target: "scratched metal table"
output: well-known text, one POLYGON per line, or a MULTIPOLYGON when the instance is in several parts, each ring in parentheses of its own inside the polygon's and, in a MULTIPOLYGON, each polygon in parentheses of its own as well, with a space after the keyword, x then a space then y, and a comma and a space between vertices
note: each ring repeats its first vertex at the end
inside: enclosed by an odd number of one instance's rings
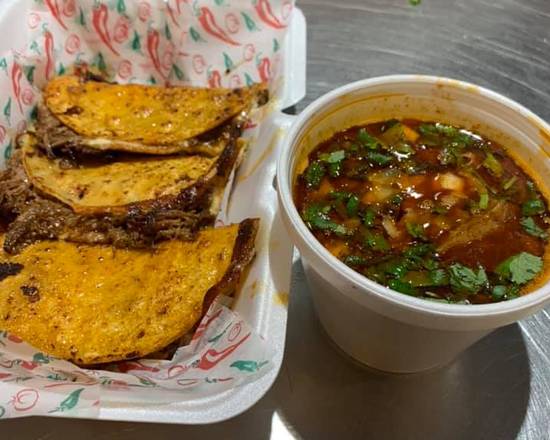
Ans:
MULTIPOLYGON (((550 439, 550 308, 521 323, 500 329, 472 347, 449 367, 421 375, 391 376, 365 370, 340 355, 323 334, 314 312, 300 262, 297 257, 294 262, 285 360, 277 381, 265 397, 251 409, 235 419, 215 425, 198 427, 36 418, 3 421, 0 425, 1 439, 46 439, 69 438, 88 439, 215 438, 264 439, 268 438, 341 439, 361 438, 452 439, 550 439)), ((366 77, 395 73, 419 73, 443 75, 470 81, 503 93, 523 104, 545 119, 550 121, 550 0, 425 0, 415 8, 405 0, 299 0, 308 21, 308 92, 298 111, 315 98, 339 85, 366 77)))

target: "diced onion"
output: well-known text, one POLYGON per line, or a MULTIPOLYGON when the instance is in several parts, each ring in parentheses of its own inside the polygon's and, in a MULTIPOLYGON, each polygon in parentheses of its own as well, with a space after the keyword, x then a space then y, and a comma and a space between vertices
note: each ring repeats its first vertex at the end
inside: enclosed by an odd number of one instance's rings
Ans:
POLYGON ((464 189, 464 180, 460 177, 452 173, 445 173, 440 176, 440 184, 442 188, 453 191, 460 192, 464 189))
POLYGON ((388 235, 392 238, 397 238, 401 235, 401 231, 396 227, 395 223, 392 219, 388 217, 384 217, 382 221, 382 224, 388 235))

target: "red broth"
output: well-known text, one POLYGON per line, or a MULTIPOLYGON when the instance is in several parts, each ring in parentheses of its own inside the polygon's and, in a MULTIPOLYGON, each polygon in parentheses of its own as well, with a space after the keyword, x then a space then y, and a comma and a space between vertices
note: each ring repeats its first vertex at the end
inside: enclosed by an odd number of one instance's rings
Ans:
POLYGON ((309 153, 307 168, 298 177, 295 189, 295 201, 302 218, 319 241, 334 255, 350 267, 373 280, 402 293, 436 301, 473 304, 496 302, 514 298, 529 290, 529 285, 543 273, 543 260, 550 222, 547 202, 533 181, 506 153, 502 146, 467 130, 438 123, 413 120, 392 120, 341 131, 309 153))

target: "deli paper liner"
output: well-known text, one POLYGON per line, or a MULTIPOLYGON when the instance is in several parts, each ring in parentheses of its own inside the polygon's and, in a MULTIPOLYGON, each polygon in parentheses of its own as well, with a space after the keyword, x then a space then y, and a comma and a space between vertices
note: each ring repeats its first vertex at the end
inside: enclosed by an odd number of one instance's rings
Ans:
MULTIPOLYGON (((293 0, 191 0, 149 1, 35 0, 27 13, 27 46, 0 55, 0 149, 2 160, 10 157, 17 132, 23 131, 34 116, 36 103, 47 80, 66 71, 76 63, 84 62, 103 70, 113 81, 171 85, 192 85, 216 87, 237 87, 268 80, 274 100, 282 83, 283 41, 294 4, 293 0)), ((178 349, 172 360, 141 360, 118 363, 116 371, 88 370, 39 352, 13 335, 0 331, 0 418, 34 415, 69 415, 75 417, 97 417, 104 395, 119 396, 121 401, 146 401, 151 404, 207 397, 259 378, 271 369, 274 354, 267 342, 250 327, 242 317, 225 305, 227 299, 221 298, 214 302, 202 320, 190 344, 178 349)), ((252 140, 258 136, 258 125, 265 109, 258 112, 244 135, 252 140)), ((233 188, 240 197, 246 197, 246 186, 240 192, 237 178, 233 188)), ((230 221, 221 213, 217 225, 230 221)), ((227 212, 228 190, 222 208, 222 213, 227 212)), ((243 218, 253 214, 242 211, 238 214, 243 218)), ((250 273, 258 271, 253 264, 250 273)))

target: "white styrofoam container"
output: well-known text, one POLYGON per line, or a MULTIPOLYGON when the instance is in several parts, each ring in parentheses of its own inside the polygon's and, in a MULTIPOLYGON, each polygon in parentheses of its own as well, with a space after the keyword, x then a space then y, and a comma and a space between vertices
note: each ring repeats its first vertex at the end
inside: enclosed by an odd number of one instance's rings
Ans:
MULTIPOLYGON (((548 157, 550 126, 523 106, 499 94, 472 84, 446 78, 416 75, 391 75, 367 79, 339 87, 316 100, 297 116, 289 132, 287 144, 279 159, 277 177, 282 217, 289 233, 300 252, 315 306, 321 322, 329 335, 341 348, 357 360, 377 369, 399 373, 412 373, 448 364, 469 346, 495 329, 531 315, 550 303, 550 282, 542 279, 535 291, 516 299, 491 304, 475 305, 445 304, 401 294, 374 282, 345 265, 324 248, 303 222, 293 202, 292 189, 298 167, 318 144, 345 128, 400 117, 442 122, 469 128, 505 146, 508 152, 535 180, 546 195, 550 194, 550 161, 548 157)), ((545 264, 550 264, 547 254, 545 264)))
MULTIPOLYGON (((290 120, 280 111, 295 104, 305 96, 306 28, 305 18, 299 9, 295 8, 283 45, 284 80, 272 110, 262 122, 259 133, 251 146, 247 157, 235 178, 240 182, 240 187, 255 195, 254 200, 231 201, 226 217, 233 222, 243 219, 239 215, 239 205, 248 204, 247 216, 261 217, 261 228, 268 231, 269 240, 256 245, 260 247, 267 246, 267 251, 258 253, 255 264, 263 265, 264 278, 256 281, 259 294, 237 299, 234 308, 267 342, 274 351, 273 366, 269 372, 255 381, 212 396, 202 398, 196 394, 190 399, 183 392, 181 400, 163 404, 121 397, 120 393, 104 390, 101 395, 101 406, 97 418, 108 420, 193 424, 212 423, 225 420, 238 415, 252 406, 268 391, 278 374, 283 358, 287 318, 287 306, 293 246, 285 231, 277 211, 277 195, 273 185, 276 168, 276 160, 285 137, 284 133, 290 120), (254 179, 245 179, 254 172, 254 179), (276 249, 276 255, 272 255, 271 249, 276 249)), ((0 53, 22 46, 27 42, 24 20, 31 0, 0 0, 0 24, 5 34, 11 37, 0 40, 0 53)), ((231 199, 239 200, 238 192, 234 192, 231 199)), ((65 416, 64 412, 55 415, 65 416)))

